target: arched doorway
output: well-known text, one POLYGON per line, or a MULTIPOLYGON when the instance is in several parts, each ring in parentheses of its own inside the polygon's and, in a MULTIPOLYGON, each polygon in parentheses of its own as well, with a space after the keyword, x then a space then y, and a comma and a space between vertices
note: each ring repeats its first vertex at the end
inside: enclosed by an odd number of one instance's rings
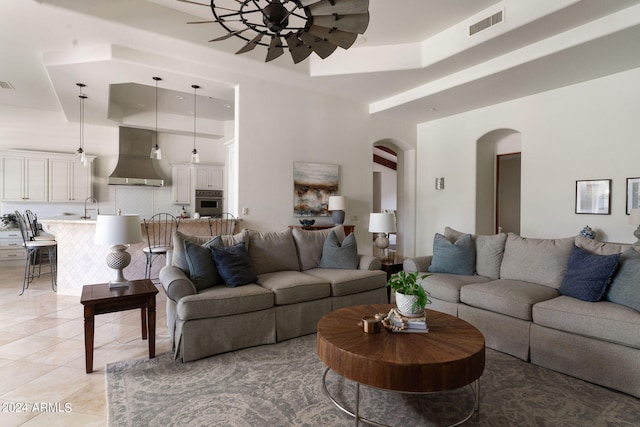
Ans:
POLYGON ((521 133, 512 129, 496 129, 485 134, 477 140, 476 173, 476 234, 492 234, 501 231, 519 234, 520 230, 520 201, 521 133))
MULTIPOLYGON (((416 152, 414 147, 400 140, 388 139, 381 139, 372 144, 373 155, 381 156, 381 153, 388 153, 391 160, 394 157, 391 153, 395 153, 395 169, 394 178, 376 185, 376 180, 383 181, 383 172, 373 168, 374 180, 372 212, 383 210, 389 210, 392 203, 391 198, 394 189, 389 187, 395 180, 395 207, 397 226, 397 231, 395 238, 396 254, 407 257, 415 255, 415 237, 413 232, 415 228, 415 162, 416 152), (378 185, 387 189, 377 190, 378 185), (378 176, 375 172, 381 172, 378 176)), ((377 164, 374 156, 372 165, 377 164)))

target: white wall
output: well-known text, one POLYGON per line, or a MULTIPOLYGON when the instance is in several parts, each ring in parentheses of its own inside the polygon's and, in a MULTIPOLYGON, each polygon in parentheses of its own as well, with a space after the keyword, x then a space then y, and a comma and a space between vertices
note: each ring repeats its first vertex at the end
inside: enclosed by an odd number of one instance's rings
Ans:
POLYGON ((640 68, 621 73, 419 125, 418 129, 416 234, 425 238, 417 238, 417 254, 432 254, 432 240, 435 232, 442 232, 446 225, 474 233, 475 215, 476 140, 491 130, 507 128, 521 132, 522 162, 522 202, 521 235, 528 237, 562 237, 576 235, 586 224, 598 231, 598 240, 632 243, 634 226, 629 225, 625 209, 626 177, 639 177, 640 144, 637 139, 640 132, 640 68), (575 215, 575 181, 584 179, 613 179, 611 215, 575 215), (446 176, 446 190, 436 191, 432 184, 436 176, 446 176))
MULTIPOLYGON (((347 197, 346 223, 356 225, 356 237, 362 253, 370 253, 371 237, 367 230, 369 214, 372 207, 372 146, 375 141, 385 138, 398 138, 415 145, 415 126, 373 118, 368 114, 366 106, 277 84, 250 80, 239 85, 237 147, 239 151, 239 209, 247 208, 249 213, 243 216, 243 227, 261 230, 279 230, 299 221, 293 215, 293 161, 303 161, 338 164, 340 168, 340 194, 347 197)), ((331 222, 329 217, 317 218, 317 222, 331 222)))

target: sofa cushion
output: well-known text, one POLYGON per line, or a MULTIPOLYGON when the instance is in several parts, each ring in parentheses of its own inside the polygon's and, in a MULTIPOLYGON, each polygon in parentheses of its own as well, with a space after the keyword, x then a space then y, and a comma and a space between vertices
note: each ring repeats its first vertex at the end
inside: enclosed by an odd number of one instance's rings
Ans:
MULTIPOLYGON (((192 236, 183 234, 179 231, 175 231, 173 235, 173 245, 171 261, 172 265, 179 268, 188 275, 189 273, 189 266, 186 257, 184 242, 187 241, 198 244, 203 244, 212 239, 212 236, 192 236)), ((229 246, 235 244, 245 241, 247 232, 243 231, 237 234, 226 236, 220 236, 225 246, 229 246)))
POLYGON ((585 250, 574 245, 573 249, 569 257, 566 272, 559 290, 561 294, 572 297, 591 302, 600 301, 608 285, 611 281, 620 257, 620 253, 609 255, 601 255, 593 254, 585 250))
POLYGON ((319 265, 320 268, 339 269, 358 269, 359 258, 356 239, 354 233, 350 234, 340 243, 335 231, 331 230, 324 243, 321 257, 319 265))
POLYGON ((274 301, 274 296, 271 291, 256 284, 251 284, 234 288, 230 288, 223 285, 218 285, 208 288, 197 294, 185 296, 178 301, 176 308, 177 318, 184 320, 189 320, 228 316, 266 309, 273 307, 274 301))
POLYGON ((471 275, 475 274, 475 245, 472 240, 470 234, 465 234, 461 236, 454 242, 450 241, 447 237, 437 232, 434 237, 433 248, 433 257, 430 265, 428 271, 434 273, 443 273, 467 275, 471 275))
POLYGON ((622 253, 619 263, 618 269, 606 294, 606 300, 632 308, 640 312, 640 253, 632 247, 622 253))
POLYGON ((557 297, 559 294, 557 290, 550 287, 522 281, 500 279, 499 280, 483 283, 466 285, 461 288, 460 295, 461 302, 471 306, 529 321, 532 319, 532 307, 537 303, 557 297))
POLYGON ((342 296, 354 294, 382 288, 386 286, 386 272, 379 270, 357 270, 316 268, 306 271, 305 273, 328 281, 331 285, 331 296, 342 296))
POLYGON ((460 289, 464 286, 470 284, 487 282, 492 280, 486 277, 475 275, 460 275, 441 273, 433 274, 423 279, 421 283, 424 288, 430 293, 431 297, 444 301, 455 303, 460 303, 460 289))
POLYGON ((224 247, 222 240, 219 236, 209 240, 202 245, 186 240, 184 241, 185 249, 185 254, 189 268, 189 277, 198 291, 202 290, 215 285, 223 284, 224 282, 218 272, 209 247, 224 247))
POLYGON ((524 238, 513 233, 508 233, 500 274, 500 279, 505 279, 536 283, 555 288, 559 288, 565 273, 568 259, 574 244, 574 237, 559 239, 542 239, 524 238))
POLYGON ((298 258, 291 228, 277 232, 268 232, 248 231, 249 242, 248 249, 252 266, 257 274, 262 274, 277 271, 284 271, 286 270, 299 271, 298 258))
POLYGON ((614 243, 602 242, 587 238, 581 235, 576 235, 574 244, 580 248, 584 249, 589 252, 594 254, 601 255, 608 255, 621 253, 628 249, 631 246, 627 244, 620 244, 614 243))
POLYGON ((262 286, 270 290, 274 293, 274 301, 275 305, 283 305, 315 300, 330 297, 330 283, 323 279, 300 272, 294 271, 280 271, 262 274, 258 276, 258 283, 262 286))
POLYGON ((579 335, 633 347, 640 348, 640 313, 630 308, 606 301, 595 302, 587 302, 566 296, 556 298, 536 304, 533 309, 533 321, 539 325, 579 335))
POLYGON ((257 275, 252 267, 251 262, 244 243, 240 243, 227 247, 210 247, 218 272, 228 287, 235 287, 257 282, 257 275))
POLYGON ((297 251, 300 270, 303 271, 313 268, 317 268, 319 266, 323 250, 324 242, 332 229, 341 243, 345 238, 343 225, 340 225, 332 228, 321 230, 312 230, 292 229, 293 236, 297 251))
MULTIPOLYGON (((500 269, 504 253, 505 244, 507 237, 507 233, 501 233, 494 235, 472 235, 472 240, 474 241, 476 250, 476 259, 475 270, 478 275, 484 276, 495 280, 500 277, 500 269)), ((466 234, 445 226, 445 236, 453 241, 457 240, 461 235, 466 234)))

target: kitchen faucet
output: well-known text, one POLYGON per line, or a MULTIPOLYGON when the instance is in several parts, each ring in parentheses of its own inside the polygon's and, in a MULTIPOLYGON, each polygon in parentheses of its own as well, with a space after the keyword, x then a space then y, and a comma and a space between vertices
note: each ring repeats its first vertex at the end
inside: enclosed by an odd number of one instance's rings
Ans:
POLYGON ((97 204, 97 200, 95 198, 91 197, 87 197, 84 202, 84 216, 81 217, 81 219, 89 219, 91 218, 87 214, 88 211, 92 210, 96 211, 96 215, 99 215, 99 210, 98 208, 94 209, 87 209, 87 202, 89 202, 93 204, 97 204))

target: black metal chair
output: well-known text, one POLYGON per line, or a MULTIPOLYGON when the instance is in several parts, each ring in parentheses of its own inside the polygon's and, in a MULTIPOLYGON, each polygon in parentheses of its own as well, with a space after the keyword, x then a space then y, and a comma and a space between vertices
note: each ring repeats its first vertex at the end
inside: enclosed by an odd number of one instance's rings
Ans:
POLYGON ((236 217, 229 213, 222 213, 209 218, 210 236, 228 235, 232 235, 235 233, 238 221, 236 217))
POLYGON ((29 234, 30 232, 24 216, 18 211, 15 212, 17 222, 22 236, 26 256, 22 290, 20 294, 22 296, 35 277, 39 277, 42 273, 41 268, 41 257, 42 253, 46 252, 49 259, 51 279, 51 283, 53 291, 57 291, 57 242, 54 240, 32 240, 29 234))
POLYGON ((25 212, 25 218, 31 233, 30 238, 32 240, 55 240, 55 236, 48 234, 41 234, 41 227, 38 221, 36 214, 31 211, 28 208, 25 212))
POLYGON ((172 248, 172 239, 174 231, 178 230, 179 222, 173 215, 167 213, 154 214, 150 219, 144 219, 144 223, 148 244, 143 250, 146 256, 146 261, 145 278, 150 279, 153 262, 155 258, 162 255, 166 255, 168 251, 172 248))

